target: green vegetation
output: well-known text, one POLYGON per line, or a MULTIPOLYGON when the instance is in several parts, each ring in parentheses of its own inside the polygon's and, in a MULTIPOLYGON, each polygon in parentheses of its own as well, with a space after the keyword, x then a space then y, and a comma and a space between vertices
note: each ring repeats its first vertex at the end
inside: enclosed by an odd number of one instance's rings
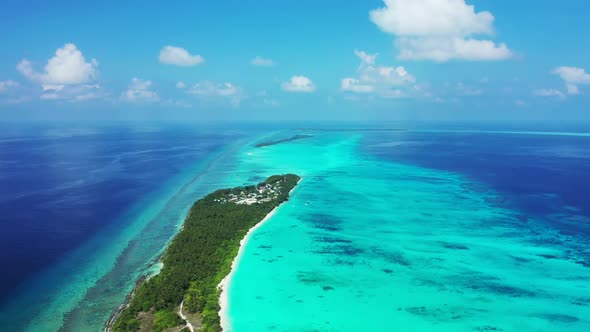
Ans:
POLYGON ((218 300, 219 296, 218 284, 231 271, 231 263, 238 252, 240 240, 245 236, 249 229, 255 225, 277 206, 288 199, 289 193, 300 179, 297 175, 288 174, 271 176, 265 181, 255 186, 219 190, 196 202, 189 212, 182 229, 170 244, 162 258, 164 266, 161 272, 138 287, 128 307, 119 314, 111 329, 113 332, 141 330, 144 326, 151 326, 153 331, 161 331, 167 328, 178 326, 183 323, 176 313, 180 304, 184 300, 184 307, 188 312, 200 314, 203 332, 221 331, 218 300))
POLYGON ((154 319, 152 327, 152 331, 156 332, 160 332, 169 327, 177 326, 183 324, 183 320, 178 316, 176 312, 168 310, 163 310, 161 311, 157 311, 154 315, 154 319))

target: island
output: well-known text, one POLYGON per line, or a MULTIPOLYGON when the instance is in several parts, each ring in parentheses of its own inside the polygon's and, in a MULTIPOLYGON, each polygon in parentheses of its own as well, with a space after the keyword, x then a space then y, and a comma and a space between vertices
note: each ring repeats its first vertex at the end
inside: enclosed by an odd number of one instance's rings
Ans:
POLYGON ((255 145, 256 148, 260 148, 262 147, 275 145, 292 141, 313 137, 314 136, 310 135, 299 134, 290 137, 271 141, 262 142, 255 145))
POLYGON ((113 332, 158 331, 195 331, 216 332, 221 331, 219 298, 221 290, 219 286, 224 278, 230 273, 233 261, 240 249, 240 242, 248 232, 282 203, 288 200, 290 193, 300 180, 299 176, 292 174, 272 176, 257 185, 218 190, 195 202, 191 208, 181 229, 167 248, 161 259, 163 265, 162 269, 157 275, 139 282, 124 304, 114 313, 104 330, 113 332))

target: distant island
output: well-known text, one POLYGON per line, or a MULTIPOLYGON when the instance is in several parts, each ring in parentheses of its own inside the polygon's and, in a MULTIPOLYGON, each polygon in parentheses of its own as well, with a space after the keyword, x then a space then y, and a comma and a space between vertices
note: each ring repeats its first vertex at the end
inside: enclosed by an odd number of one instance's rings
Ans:
POLYGON ((291 137, 272 141, 263 142, 255 145, 255 147, 260 148, 262 147, 274 145, 288 142, 296 140, 308 138, 313 137, 313 135, 305 135, 299 134, 291 137))
POLYGON ((121 332, 150 331, 192 331, 217 332, 221 331, 219 296, 221 292, 220 285, 231 270, 233 261, 240 249, 240 242, 252 227, 256 226, 279 205, 288 200, 290 192, 297 184, 301 177, 292 174, 270 176, 267 180, 256 185, 219 190, 212 193, 196 202, 190 210, 182 228, 168 247, 162 258, 163 267, 160 273, 149 279, 140 281, 126 302, 113 315, 106 327, 106 331, 121 332))

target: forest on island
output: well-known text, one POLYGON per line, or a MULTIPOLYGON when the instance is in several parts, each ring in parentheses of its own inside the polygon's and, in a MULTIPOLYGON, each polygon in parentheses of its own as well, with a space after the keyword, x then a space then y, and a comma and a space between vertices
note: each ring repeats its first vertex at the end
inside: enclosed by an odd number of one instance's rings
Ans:
POLYGON ((163 267, 160 273, 138 286, 126 309, 121 311, 110 329, 114 332, 129 332, 149 330, 157 332, 169 328, 183 325, 184 321, 177 314, 180 303, 184 300, 184 311, 196 314, 200 319, 203 332, 216 332, 221 331, 219 312, 219 291, 217 287, 223 278, 230 272, 233 259, 238 253, 240 240, 247 234, 248 230, 262 220, 269 212, 288 199, 289 193, 296 185, 300 178, 293 174, 272 176, 257 185, 218 190, 199 200, 191 207, 182 229, 172 241, 162 257, 163 267), (250 205, 227 202, 228 197, 233 194, 247 195, 251 193, 256 193, 266 185, 278 189, 273 199, 266 202, 258 202, 250 205))

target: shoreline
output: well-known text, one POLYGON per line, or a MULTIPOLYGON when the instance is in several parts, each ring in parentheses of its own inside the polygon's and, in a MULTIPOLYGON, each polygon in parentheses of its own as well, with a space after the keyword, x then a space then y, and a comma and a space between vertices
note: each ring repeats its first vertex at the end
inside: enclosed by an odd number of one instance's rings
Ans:
POLYGON ((105 332, 110 332, 113 324, 121 313, 128 307, 136 292, 139 287, 146 281, 155 276, 159 274, 163 267, 163 264, 161 260, 163 253, 158 256, 158 259, 151 264, 152 267, 158 265, 157 269, 148 274, 142 275, 137 279, 131 292, 127 294, 124 302, 119 305, 116 310, 113 311, 106 323, 103 330, 105 332))
POLYGON ((253 233, 271 218, 275 213, 278 207, 276 207, 270 212, 258 223, 248 231, 244 238, 240 242, 238 253, 232 262, 230 273, 224 277, 217 287, 221 291, 219 299, 220 310, 219 311, 220 320, 222 331, 228 331, 229 323, 228 311, 229 297, 229 286, 239 260, 243 254, 245 246, 253 233))
POLYGON ((139 287, 142 283, 149 278, 146 276, 141 276, 136 282, 131 292, 126 295, 125 301, 118 306, 113 312, 107 321, 103 330, 105 332, 110 332, 112 328, 114 323, 120 314, 128 307, 136 292, 139 287))
MULTIPOLYGON (((277 211, 278 208, 282 206, 282 204, 276 207, 271 211, 259 222, 254 226, 248 230, 247 234, 240 241, 238 253, 234 258, 232 262, 230 271, 221 281, 217 287, 220 291, 219 301, 220 311, 219 309, 220 323, 222 331, 229 332, 230 322, 228 313, 229 303, 229 287, 239 261, 243 254, 246 246, 248 242, 256 230, 258 229, 271 219, 277 211)), ((289 191, 289 197, 290 199, 293 192, 300 184, 303 178, 300 178, 295 187, 289 191)))

